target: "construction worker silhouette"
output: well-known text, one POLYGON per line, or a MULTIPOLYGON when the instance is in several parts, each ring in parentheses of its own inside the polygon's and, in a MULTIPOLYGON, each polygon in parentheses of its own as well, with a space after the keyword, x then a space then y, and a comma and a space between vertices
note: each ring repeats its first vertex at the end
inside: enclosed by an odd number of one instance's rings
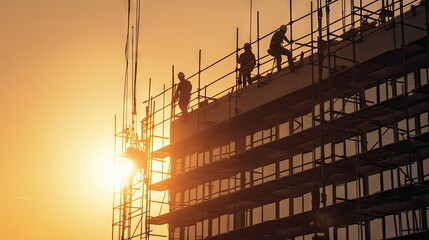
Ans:
POLYGON ((185 79, 185 75, 183 72, 179 72, 178 75, 180 82, 175 93, 174 100, 175 101, 179 100, 179 107, 181 110, 183 116, 186 120, 188 114, 188 110, 187 110, 190 99, 192 89, 192 85, 189 81, 185 79))
POLYGON ((244 88, 247 84, 247 83, 251 84, 251 73, 256 64, 256 61, 255 56, 252 52, 250 43, 245 43, 243 48, 245 52, 241 54, 237 60, 237 61, 240 65, 239 74, 238 84, 241 85, 242 83, 244 88))
MULTIPOLYGON (((282 55, 287 55, 290 71, 292 72, 294 71, 296 67, 293 62, 292 52, 282 46, 283 41, 285 41, 290 44, 294 42, 293 40, 289 41, 287 37, 285 35, 287 31, 287 29, 286 25, 281 25, 283 26, 280 26, 279 30, 275 32, 272 38, 270 43, 270 47, 268 51, 268 53, 275 57, 277 65, 277 70, 280 71, 282 70, 281 66, 282 60, 282 55)), ((301 56, 300 65, 302 62, 303 56, 303 52, 301 52, 301 56)))

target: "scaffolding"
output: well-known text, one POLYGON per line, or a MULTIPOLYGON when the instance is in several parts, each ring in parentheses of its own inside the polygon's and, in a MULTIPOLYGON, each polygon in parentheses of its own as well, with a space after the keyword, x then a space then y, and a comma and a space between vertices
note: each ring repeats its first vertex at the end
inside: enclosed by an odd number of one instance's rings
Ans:
MULTIPOLYGON (((243 88, 239 86, 237 64, 231 66, 232 70, 203 85, 203 73, 214 71, 223 63, 235 62, 240 51, 238 28, 236 40, 236 50, 206 67, 202 67, 202 50, 198 52, 198 71, 186 80, 197 80, 197 89, 191 95, 189 107, 190 119, 185 119, 175 111, 175 69, 172 65, 172 85, 152 97, 150 80, 148 99, 144 102, 145 116, 141 122, 141 133, 137 135, 136 102, 133 102, 132 124, 121 129, 115 136, 122 139, 122 152, 118 157, 122 162, 125 157, 137 159, 142 164, 131 178, 122 182, 114 195, 114 202, 112 239, 311 239, 347 239, 374 239, 375 223, 379 224, 382 238, 401 239, 406 236, 421 239, 428 238, 429 174, 429 140, 428 129, 429 5, 427 1, 413 0, 346 0, 309 1, 309 14, 294 19, 290 0, 289 38, 295 42, 286 46, 294 54, 303 51, 309 79, 307 86, 303 83, 293 91, 285 90, 258 105, 248 106, 246 96, 273 86, 283 80, 296 78, 298 73, 285 70, 274 72, 274 60, 270 54, 263 55, 261 46, 277 29, 262 36, 259 31, 260 17, 257 11, 257 39, 250 44, 256 46, 257 63, 252 85, 243 88), (381 47, 368 54, 362 54, 364 44, 370 42, 382 45, 380 36, 388 36, 393 42, 391 47, 381 47), (379 191, 373 192, 369 183, 380 174, 379 191), (264 218, 264 209, 276 208, 274 217, 264 218), (309 30, 300 36, 292 31, 297 26, 309 30), (332 21, 331 13, 334 9, 341 12, 341 16, 332 21), (223 109, 222 117, 213 117, 214 108, 223 109), (275 171, 265 176, 266 166, 272 166, 275 171), (222 186, 226 178, 228 183, 225 191, 222 186), (288 210, 280 210, 287 201, 288 210), (388 226, 393 221, 394 234, 388 226), (393 180, 385 180, 384 175, 389 176, 393 180), (168 237, 165 224, 169 224, 168 237), (393 187, 394 180, 400 183, 393 187), (392 187, 384 186, 389 181, 392 187)), ((135 100, 137 64, 134 60, 133 95, 135 100)))

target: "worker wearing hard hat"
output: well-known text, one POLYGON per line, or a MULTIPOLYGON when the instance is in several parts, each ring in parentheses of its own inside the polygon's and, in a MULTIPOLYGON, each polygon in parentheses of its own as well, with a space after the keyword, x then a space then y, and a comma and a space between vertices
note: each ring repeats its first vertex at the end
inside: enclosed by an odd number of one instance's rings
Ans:
POLYGON ((186 120, 188 114, 188 110, 187 110, 191 95, 192 88, 192 84, 187 80, 185 78, 185 74, 182 72, 178 72, 178 77, 180 81, 177 88, 173 101, 175 102, 175 101, 179 100, 179 107, 181 110, 183 116, 186 120))
MULTIPOLYGON (((295 70, 295 68, 291 51, 283 47, 282 46, 283 41, 285 41, 290 44, 291 44, 295 41, 291 40, 289 41, 287 37, 285 35, 287 31, 287 29, 286 25, 282 25, 274 34, 272 38, 270 43, 270 47, 268 51, 271 55, 275 57, 278 71, 279 71, 283 68, 281 68, 282 59, 281 55, 286 55, 288 59, 289 67, 291 72, 295 70)), ((303 57, 303 53, 301 53, 301 62, 303 57)))
POLYGON ((245 43, 243 49, 244 49, 244 53, 240 54, 239 59, 238 57, 237 61, 240 65, 239 74, 238 84, 241 85, 242 83, 244 88, 247 84, 247 83, 251 84, 251 73, 256 64, 256 59, 254 54, 252 53, 251 46, 249 43, 245 43))

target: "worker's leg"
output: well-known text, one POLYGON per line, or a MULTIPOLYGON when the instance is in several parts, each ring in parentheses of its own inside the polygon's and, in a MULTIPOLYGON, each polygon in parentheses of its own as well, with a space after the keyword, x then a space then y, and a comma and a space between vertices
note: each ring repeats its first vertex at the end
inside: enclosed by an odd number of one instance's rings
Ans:
POLYGON ((290 51, 284 48, 281 48, 280 52, 282 55, 286 55, 288 59, 288 63, 289 65, 290 71, 294 71, 295 65, 294 67, 293 59, 292 55, 290 51))
POLYGON ((247 82, 250 86, 250 80, 251 72, 245 72, 243 75, 243 82, 244 88, 247 84, 247 82))
POLYGON ((239 81, 240 85, 240 86, 245 87, 246 85, 245 73, 244 72, 240 72, 240 83, 239 81))
POLYGON ((242 77, 243 79, 242 72, 239 72, 239 73, 237 81, 237 86, 241 86, 242 82, 242 77))
POLYGON ((277 54, 274 56, 276 60, 277 70, 280 71, 282 70, 281 63, 282 63, 282 59, 281 54, 277 54))
POLYGON ((183 117, 186 118, 188 113, 187 106, 188 108, 189 99, 179 99, 179 107, 181 110, 183 117))
POLYGON ((248 84, 250 85, 251 83, 251 72, 248 72, 247 75, 247 79, 246 79, 248 84))

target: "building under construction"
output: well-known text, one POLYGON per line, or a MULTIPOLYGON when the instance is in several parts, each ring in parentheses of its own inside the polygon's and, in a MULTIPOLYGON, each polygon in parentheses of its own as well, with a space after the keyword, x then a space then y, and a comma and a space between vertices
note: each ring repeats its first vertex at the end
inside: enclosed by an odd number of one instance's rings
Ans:
POLYGON ((133 177, 119 186, 114 196, 112 239, 169 239, 174 240, 269 239, 290 240, 325 239, 352 240, 389 239, 429 239, 429 37, 429 1, 403 0, 342 1, 328 0, 308 4, 308 14, 290 19, 288 37, 298 43, 288 47, 295 57, 304 51, 304 65, 291 73, 287 68, 279 72, 273 71, 273 58, 260 43, 271 36, 273 32, 260 36, 258 14, 257 39, 252 44, 257 56, 257 66, 254 71, 254 83, 243 88, 233 83, 216 94, 209 91, 218 83, 225 87, 229 79, 236 79, 238 74, 234 65, 229 73, 218 73, 221 77, 202 87, 201 74, 228 58, 235 58, 241 50, 237 43, 237 50, 224 58, 204 68, 199 63, 199 71, 189 78, 199 82, 190 102, 188 118, 184 119, 171 100, 175 90, 174 69, 171 87, 156 95, 150 95, 145 104, 146 114, 139 127, 142 131, 137 134, 137 119, 129 126, 124 125, 116 135, 122 139, 123 156, 133 159, 141 166, 133 177), (291 35, 299 24, 309 30, 301 36, 291 35), (331 17, 332 9, 342 9, 341 17, 335 19, 331 17))

